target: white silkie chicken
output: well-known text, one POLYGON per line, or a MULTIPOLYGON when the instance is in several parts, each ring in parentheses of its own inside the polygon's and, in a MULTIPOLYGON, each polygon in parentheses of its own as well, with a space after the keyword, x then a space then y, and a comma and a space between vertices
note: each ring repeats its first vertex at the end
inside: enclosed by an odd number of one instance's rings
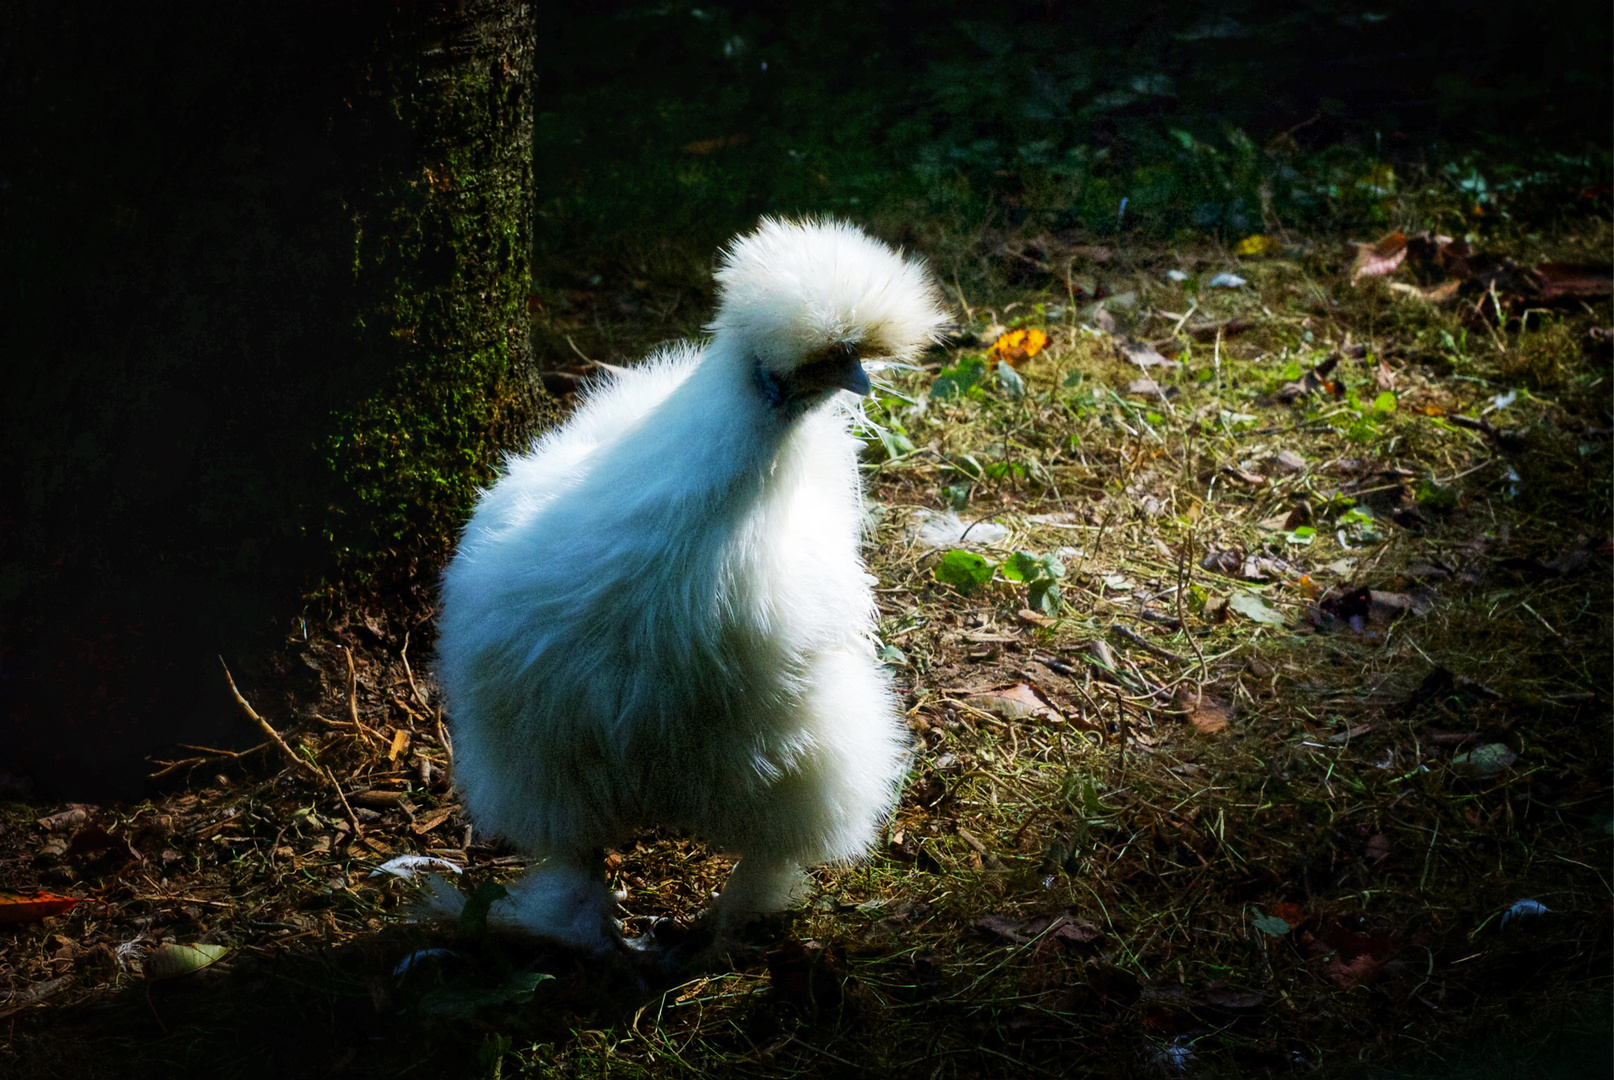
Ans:
POLYGON ((604 951, 623 943, 601 854, 648 826, 688 831, 739 860, 709 915, 718 934, 752 914, 786 907, 803 867, 862 855, 893 806, 908 762, 906 733, 888 680, 873 654, 871 582, 859 554, 863 498, 851 425, 856 399, 870 390, 863 359, 907 359, 937 335, 946 320, 926 270, 847 223, 766 220, 722 254, 711 340, 667 348, 591 387, 576 414, 517 459, 479 503, 443 579, 438 652, 453 745, 455 780, 472 821, 536 858, 532 869, 490 913, 494 921, 580 948, 604 951))

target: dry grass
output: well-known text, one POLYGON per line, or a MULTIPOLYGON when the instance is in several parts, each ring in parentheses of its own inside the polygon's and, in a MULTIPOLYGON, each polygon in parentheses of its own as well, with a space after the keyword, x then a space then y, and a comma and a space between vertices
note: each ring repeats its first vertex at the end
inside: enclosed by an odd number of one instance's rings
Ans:
MULTIPOLYGON (((145 805, 89 810, 104 833, 54 849, 85 826, 34 827, 52 808, 9 807, 8 875, 106 901, 4 938, 11 1075, 402 1073, 493 1076, 1129 1076, 1340 1075, 1466 1058, 1498 1032, 1524 1044, 1555 1030, 1601 1042, 1610 974, 1609 367, 1586 332, 1611 323, 1607 301, 1497 326, 1463 296, 1446 308, 1346 278, 1332 246, 1236 264, 1222 252, 1068 250, 1040 237, 1038 260, 1063 271, 1010 282, 1001 242, 982 242, 985 273, 966 273, 967 336, 924 371, 895 372, 870 417, 901 440, 872 438, 867 477, 880 518, 869 552, 919 754, 903 806, 866 864, 819 870, 809 905, 723 970, 650 996, 625 977, 531 945, 398 927, 407 889, 366 875, 392 853, 433 853, 493 879, 517 873, 517 859, 470 836, 450 799, 433 688, 401 651, 407 626, 422 652, 428 614, 351 616, 297 652, 324 680, 318 716, 267 718, 328 781, 286 765, 273 746, 239 759, 204 753, 173 773, 188 786, 145 805), (1059 616, 1032 613, 1025 585, 997 579, 966 594, 933 578, 940 554, 916 540, 918 522, 952 502, 964 520, 1006 527, 984 556, 1061 553, 1059 616), (987 379, 978 395, 926 401, 938 368, 985 352, 1003 326, 1045 329, 1049 347, 1018 365, 1022 397, 987 379), (226 943, 232 957, 196 976, 147 988, 138 961, 168 940, 226 943), (487 991, 534 968, 551 975, 528 1004, 487 1002, 467 1020, 433 1013, 431 990, 487 991), (400 957, 424 942, 457 947, 459 964, 392 975, 400 957), (1235 268, 1247 287, 1189 289, 1164 277, 1178 266, 1198 279, 1235 268), (1521 898, 1552 910, 1501 924, 1521 898), (1333 359, 1322 386, 1284 389, 1333 359), (1104 290, 1104 315, 1076 290, 1104 290)), ((632 918, 694 913, 726 862, 677 838, 647 837, 612 861, 632 918)), ((1607 223, 1589 223, 1565 243, 1607 251, 1607 223)))

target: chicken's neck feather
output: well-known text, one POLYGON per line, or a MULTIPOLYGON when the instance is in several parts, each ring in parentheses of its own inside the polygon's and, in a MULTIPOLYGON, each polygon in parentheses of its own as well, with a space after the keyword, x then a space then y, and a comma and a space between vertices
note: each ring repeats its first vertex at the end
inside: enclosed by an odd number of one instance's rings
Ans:
POLYGON ((631 522, 674 543, 712 529, 728 529, 766 494, 782 455, 801 427, 800 421, 811 405, 792 398, 776 380, 764 378, 754 360, 720 339, 714 341, 689 376, 611 447, 595 475, 613 477, 625 516, 614 515, 619 523, 631 522), (764 388, 772 382, 774 397, 764 388))

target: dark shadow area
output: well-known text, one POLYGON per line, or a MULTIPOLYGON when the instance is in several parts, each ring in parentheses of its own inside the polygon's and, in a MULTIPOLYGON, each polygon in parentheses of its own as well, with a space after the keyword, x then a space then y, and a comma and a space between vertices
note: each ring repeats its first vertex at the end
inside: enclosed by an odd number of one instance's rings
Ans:
POLYGON ((238 954, 191 974, 156 982, 138 981, 88 1002, 10 1028, 9 1075, 19 1080, 72 1076, 85 1080, 175 1076, 284 1077, 414 1075, 450 1078, 487 1076, 490 1048, 565 1039, 574 1030, 630 1023, 640 1009, 655 1009, 669 987, 646 985, 640 971, 619 957, 593 958, 526 939, 486 934, 470 938, 439 928, 400 926, 358 940, 338 942, 317 929, 301 934, 316 941, 257 956, 238 954))
MULTIPOLYGON (((413 85, 432 77, 434 41, 378 4, 154 5, 12 4, 0 21, 0 68, 6 136, 0 158, 0 606, 0 770, 32 778, 39 794, 112 800, 139 794, 148 752, 177 743, 240 746, 244 731, 218 671, 221 653, 277 705, 309 680, 274 652, 310 590, 355 546, 374 554, 377 532, 348 463, 385 459, 400 473, 414 466, 398 446, 352 449, 366 437, 350 417, 413 365, 437 363, 426 342, 388 331, 419 317, 388 291, 399 262, 412 274, 412 301, 461 281, 467 269, 448 246, 415 258, 391 250, 422 239, 394 212, 400 178, 417 181, 430 131, 388 94, 384 59, 403 56, 413 85)), ((396 565, 415 554, 408 537, 390 541, 396 565)), ((462 464, 468 485, 478 463, 462 464)))

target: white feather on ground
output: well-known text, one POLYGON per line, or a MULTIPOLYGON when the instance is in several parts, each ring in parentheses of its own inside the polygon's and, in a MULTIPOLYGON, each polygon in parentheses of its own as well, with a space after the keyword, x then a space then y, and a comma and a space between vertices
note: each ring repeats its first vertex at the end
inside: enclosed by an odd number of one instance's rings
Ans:
POLYGON ((1008 536, 1010 530, 1006 527, 990 521, 965 522, 953 511, 929 513, 921 515, 914 534, 917 542, 931 548, 966 546, 988 546, 998 543, 1008 536))
MULTIPOLYGON (((874 607, 859 548, 862 498, 850 418, 857 399, 837 388, 867 392, 863 358, 909 359, 940 330, 945 318, 924 269, 845 223, 767 221, 725 251, 717 276, 720 303, 709 342, 671 347, 590 387, 576 415, 517 459, 479 503, 443 579, 438 664, 453 736, 455 780, 472 820, 538 860, 490 917, 573 946, 604 950, 621 941, 599 854, 648 826, 687 831, 740 859, 713 912, 718 928, 787 903, 802 866, 857 857, 866 850, 895 801, 907 764, 907 732, 871 641, 874 607)), ((443 882, 432 904, 450 914, 458 894, 443 882)))

